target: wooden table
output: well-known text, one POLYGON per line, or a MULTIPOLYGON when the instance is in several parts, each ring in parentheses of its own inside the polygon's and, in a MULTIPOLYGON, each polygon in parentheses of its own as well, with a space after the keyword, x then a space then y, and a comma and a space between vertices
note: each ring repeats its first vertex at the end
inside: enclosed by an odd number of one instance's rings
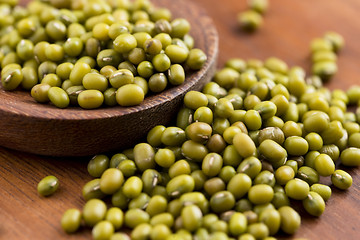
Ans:
MULTIPOLYGON (((343 35, 346 41, 346 46, 340 54, 338 62, 339 72, 327 86, 333 89, 338 88, 345 89, 351 85, 359 82, 360 70, 360 50, 358 43, 360 36, 360 19, 358 14, 360 10, 360 2, 356 0, 341 1, 337 0, 304 0, 300 1, 290 0, 275 0, 271 1, 270 9, 265 17, 264 26, 254 34, 247 34, 239 30, 236 20, 236 14, 246 8, 245 1, 231 0, 222 1, 214 0, 196 0, 208 13, 213 18, 219 33, 220 41, 219 68, 229 57, 255 58, 264 59, 271 56, 276 56, 284 60, 290 65, 299 65, 308 70, 310 66, 309 53, 309 42, 316 37, 320 37, 328 30, 334 30, 343 35)), ((0 147, 0 239, 90 239, 90 229, 83 229, 74 235, 66 235, 61 229, 59 222, 63 212, 69 208, 82 208, 84 201, 81 196, 81 190, 84 183, 91 179, 86 170, 87 161, 91 158, 54 158, 37 156, 6 149, 0 147), (52 197, 48 198, 39 197, 36 190, 36 185, 41 178, 50 174, 56 175, 60 181, 60 188, 52 197)), ((320 218, 313 218, 302 212, 303 223, 300 229, 293 238, 321 239, 360 239, 360 218, 358 214, 360 210, 360 169, 353 169, 349 171, 353 177, 354 185, 347 191, 339 191, 333 188, 333 196, 326 204, 326 210, 320 218)))

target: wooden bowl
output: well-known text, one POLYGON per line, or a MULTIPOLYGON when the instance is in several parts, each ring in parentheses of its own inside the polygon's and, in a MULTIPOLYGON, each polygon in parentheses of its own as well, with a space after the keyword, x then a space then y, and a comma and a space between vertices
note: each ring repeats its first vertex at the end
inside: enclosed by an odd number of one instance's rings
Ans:
POLYGON ((93 110, 86 110, 76 107, 70 107, 66 109, 59 109, 49 104, 39 104, 32 99, 29 92, 0 90, 0 145, 9 148, 41 155, 58 156, 86 156, 111 151, 118 151, 132 146, 143 139, 151 128, 159 124, 168 124, 181 106, 184 94, 190 90, 200 90, 211 78, 215 70, 218 50, 218 35, 212 21, 200 7, 188 0, 173 1, 169 0, 152 0, 157 7, 168 7, 172 12, 174 17, 184 17, 191 23, 191 34, 195 40, 195 46, 203 50, 207 55, 208 59, 204 67, 199 71, 187 73, 186 81, 182 85, 170 88, 159 94, 147 97, 141 105, 127 108, 121 107, 110 107, 93 110))

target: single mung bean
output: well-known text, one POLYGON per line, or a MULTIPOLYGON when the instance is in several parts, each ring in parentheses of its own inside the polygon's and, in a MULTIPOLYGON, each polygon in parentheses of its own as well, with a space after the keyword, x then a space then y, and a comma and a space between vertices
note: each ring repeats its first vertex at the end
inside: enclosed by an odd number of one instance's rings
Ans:
MULTIPOLYGON (((255 177, 254 181, 254 185, 259 184, 266 184, 272 187, 274 187, 275 183, 275 177, 273 173, 268 170, 263 170, 255 177)), ((263 165, 262 169, 265 169, 265 166, 263 161, 262 167, 263 165)), ((270 165, 269 163, 270 167, 273 167, 270 165)))
POLYGON ((277 233, 280 228, 281 222, 281 217, 279 212, 275 209, 264 209, 259 215, 259 221, 262 222, 268 227, 269 231, 269 235, 273 235, 277 233))
POLYGON ((172 178, 173 178, 180 175, 185 174, 191 174, 191 169, 190 165, 186 160, 182 159, 177 161, 172 165, 170 167, 168 171, 169 177, 172 178))
POLYGON ((261 14, 253 10, 249 10, 239 13, 238 17, 238 21, 239 25, 245 30, 248 31, 253 31, 259 28, 263 23, 263 18, 261 14))
POLYGON ((202 164, 202 170, 206 176, 207 175, 209 177, 213 177, 219 174, 223 164, 223 160, 222 156, 216 153, 208 153, 204 158, 202 164))
POLYGON ((315 158, 314 162, 314 166, 319 175, 324 176, 329 176, 333 174, 335 170, 335 164, 334 162, 329 155, 325 154, 322 153, 315 158))
POLYGON ((50 73, 45 76, 44 77, 41 81, 41 83, 45 83, 51 85, 49 86, 55 87, 53 86, 60 87, 62 84, 61 79, 55 74, 54 73, 50 73))
POLYGON ((266 184, 258 184, 251 187, 248 192, 248 197, 251 202, 255 204, 263 204, 271 202, 272 198, 273 200, 274 192, 272 188, 272 187, 266 184))
MULTIPOLYGON (((150 223, 153 227, 154 226, 158 224, 163 224, 169 227, 170 228, 172 227, 174 223, 174 219, 173 215, 168 212, 163 212, 165 213, 160 213, 154 216, 150 219, 150 223)), ((169 210, 169 206, 171 202, 170 202, 168 206, 168 210, 169 210)))
POLYGON ((299 214, 292 208, 288 206, 283 206, 278 209, 279 212, 281 217, 281 224, 280 226, 281 230, 288 234, 293 234, 297 231, 301 224, 301 218, 299 214))
POLYGON ((255 154, 256 148, 255 144, 251 138, 247 134, 243 133, 239 133, 235 135, 233 139, 233 143, 237 151, 240 155, 240 156, 244 158, 249 157, 255 154))
POLYGON ((143 187, 143 183, 141 179, 139 177, 135 176, 131 176, 124 182, 122 188, 123 194, 127 197, 131 199, 135 198, 141 194, 143 187))
POLYGON ((162 134, 161 138, 161 142, 166 145, 169 146, 179 146, 184 143, 184 142, 186 139, 186 134, 184 130, 178 127, 167 127, 162 134))
POLYGON ((172 166, 174 164, 175 160, 175 155, 172 150, 168 149, 159 149, 156 153, 154 158, 156 163, 160 166, 163 167, 167 168, 172 166))
POLYGON ((96 225, 96 224, 104 219, 106 214, 107 209, 106 205, 102 200, 96 199, 92 199, 88 201, 84 204, 83 211, 82 210, 84 220, 86 225, 91 226, 91 227, 96 225))
POLYGON ((169 196, 172 197, 177 197, 187 192, 190 192, 194 190, 195 184, 194 180, 191 176, 183 174, 182 174, 171 179, 166 186, 166 190, 169 196))
POLYGON ((280 166, 275 172, 275 178, 277 183, 281 185, 284 185, 289 181, 295 177, 295 172, 293 168, 289 166, 280 166))
POLYGON ((343 170, 337 169, 331 176, 331 181, 335 186, 336 187, 342 190, 346 190, 347 189, 352 185, 353 181, 351 175, 343 170))
POLYGON ((116 207, 112 207, 108 209, 105 216, 105 220, 111 222, 114 227, 115 230, 119 229, 122 227, 124 219, 124 214, 122 210, 120 208, 116 207))
POLYGON ((269 236, 269 230, 266 224, 265 224, 261 222, 259 223, 253 223, 248 225, 248 227, 247 232, 251 234, 256 239, 264 239, 269 236))
POLYGON ((222 191, 226 189, 226 187, 225 183, 221 178, 217 177, 214 177, 209 179, 204 182, 203 188, 207 194, 211 196, 220 191, 222 191))
POLYGON ((120 53, 125 53, 129 52, 137 46, 137 39, 132 35, 128 33, 125 33, 118 35, 114 41, 113 42, 114 49, 120 53))
POLYGON ((90 160, 87 166, 87 170, 89 174, 93 177, 101 177, 101 176, 105 170, 109 167, 109 158, 105 155, 96 155, 90 160))
POLYGON ((324 36, 324 39, 330 42, 332 46, 334 51, 337 52, 343 48, 345 44, 344 38, 338 33, 330 31, 328 32, 326 32, 324 36))
POLYGON ((260 144, 258 148, 259 153, 265 157, 269 162, 273 163, 281 161, 287 158, 287 152, 281 145, 274 141, 270 139, 267 139, 260 143, 260 144))
POLYGON ((186 157, 186 158, 197 162, 201 162, 206 155, 207 155, 209 151, 204 145, 191 140, 188 140, 183 143, 181 147, 181 151, 184 157, 186 157))
POLYGON ((105 170, 101 176, 100 181, 100 189, 103 193, 108 194, 113 194, 120 189, 120 188, 123 184, 124 180, 124 177, 122 173, 119 169, 114 168, 110 168, 106 170, 105 170))
POLYGON ((298 178, 294 178, 286 183, 285 188, 286 195, 296 200, 302 200, 306 198, 310 190, 309 184, 306 182, 298 178))
POLYGON ((128 234, 120 232, 117 232, 115 233, 111 236, 109 240, 131 240, 129 236, 128 235, 128 234))
MULTIPOLYGON (((223 137, 219 134, 213 134, 209 139, 206 144, 206 146, 208 150, 213 152, 220 153, 226 148, 226 142, 223 137)), ((238 157, 239 156, 240 157, 239 153, 238 155, 237 153, 235 149, 234 149, 238 157)))
POLYGON ((108 239, 113 235, 115 230, 114 227, 110 221, 104 220, 99 222, 93 227, 92 232, 92 236, 94 240, 99 240, 108 239))
POLYGON ((259 112, 253 109, 246 111, 244 118, 244 122, 249 130, 258 130, 260 129, 262 124, 262 120, 259 112))
POLYGON ((134 148, 134 159, 137 166, 141 171, 145 171, 147 169, 153 169, 155 166, 155 161, 154 156, 155 158, 155 152, 152 146, 146 143, 139 143, 141 144, 137 144, 134 148))
POLYGON ((66 210, 61 219, 61 226, 63 230, 67 233, 72 233, 76 232, 79 228, 81 223, 82 217, 80 210, 76 209, 69 209, 67 210, 66 210))
POLYGON ((87 201, 94 198, 99 199, 101 199, 106 196, 105 195, 100 189, 100 178, 96 178, 88 182, 83 186, 82 190, 82 194, 83 198, 87 201))
POLYGON ((150 217, 148 213, 143 210, 135 208, 134 209, 130 209, 125 213, 124 220, 125 225, 133 229, 137 226, 143 223, 147 223, 150 221, 150 217))
POLYGON ((135 84, 127 84, 125 85, 120 87, 116 92, 116 99, 117 103, 121 106, 131 106, 138 105, 143 102, 144 98, 144 93, 143 89, 139 86, 135 84))
POLYGON ((94 109, 99 107, 103 104, 104 100, 104 96, 102 92, 98 90, 92 89, 90 90, 86 90, 82 91, 78 94, 77 101, 80 107, 84 108, 85 109, 94 109))
POLYGON ((260 172, 262 168, 262 164, 260 160, 257 158, 252 156, 243 160, 238 167, 237 170, 238 173, 244 173, 248 175, 251 179, 254 179, 260 172))
POLYGON ((195 48, 190 50, 186 61, 186 65, 191 69, 194 70, 198 70, 202 68, 207 60, 207 56, 206 55, 201 49, 195 48))
POLYGON ((154 225, 151 231, 150 238, 151 240, 162 239, 167 239, 172 233, 170 229, 167 225, 163 224, 156 224, 158 225, 154 225))
POLYGON ((220 191, 211 196, 210 201, 210 207, 214 213, 222 213, 232 209, 235 205, 235 200, 234 196, 231 192, 227 191, 220 191))
POLYGON ((182 84, 185 80, 185 71, 183 67, 179 64, 172 64, 168 70, 168 78, 169 82, 173 85, 178 85, 182 84))
POLYGON ((225 237, 228 233, 228 225, 226 221, 222 220, 217 220, 217 221, 213 223, 214 224, 210 226, 210 229, 209 229, 212 234, 212 235, 217 233, 221 233, 225 235, 225 237))
POLYGON ((193 232, 197 230, 197 229, 201 227, 203 215, 200 208, 196 205, 190 205, 184 207, 181 212, 181 216, 183 223, 185 229, 191 232, 193 232))
POLYGON ((171 26, 172 30, 171 33, 170 33, 173 38, 181 38, 185 36, 190 30, 190 24, 186 19, 182 18, 177 18, 171 21, 171 26))
POLYGON ((186 93, 183 100, 186 107, 187 107, 194 110, 198 109, 200 107, 206 107, 208 104, 208 100, 205 94, 195 91, 190 91, 186 93))
POLYGON ((309 149, 308 143, 304 138, 297 136, 289 136, 291 137, 287 137, 284 143, 284 146, 286 150, 289 155, 298 156, 305 155, 308 151, 308 147, 309 149))
POLYGON ((38 193, 43 196, 49 196, 53 194, 58 189, 59 185, 59 180, 54 176, 48 176, 44 178, 38 183, 37 188, 38 193))
POLYGON ((151 91, 155 93, 162 92, 167 87, 168 83, 168 81, 166 75, 163 73, 157 73, 153 75, 152 75, 148 81, 148 86, 151 91))
POLYGON ((285 137, 283 132, 280 128, 276 127, 267 127, 262 129, 261 129, 259 133, 259 137, 258 139, 259 143, 262 143, 264 140, 269 139, 270 139, 278 143, 279 144, 283 144, 285 137))
POLYGON ((341 162, 344 166, 349 166, 353 167, 360 166, 360 149, 355 147, 350 147, 341 152, 340 158, 341 162))
POLYGON ((35 100, 36 101, 41 103, 45 103, 50 101, 48 96, 48 92, 51 87, 50 85, 46 84, 36 84, 31 90, 31 95, 35 100))
POLYGON ((70 74, 74 66, 75 65, 69 62, 65 62, 58 65, 56 69, 56 76, 57 74, 60 78, 60 79, 64 81, 69 79, 70 74))
POLYGON ((74 66, 70 73, 69 78, 73 85, 80 85, 82 84, 82 80, 83 78, 86 74, 91 72, 91 68, 90 65, 84 62, 76 62, 74 66))
POLYGON ((298 178, 306 182, 310 185, 314 184, 319 182, 320 178, 320 176, 319 174, 314 168, 306 166, 303 166, 299 168, 297 173, 296 176, 298 178))
POLYGON ((7 68, 3 68, 1 72, 1 81, 2 85, 5 90, 13 90, 17 88, 21 83, 23 81, 23 77, 24 77, 20 66, 16 64, 17 65, 12 65, 7 68))
POLYGON ((318 133, 314 132, 310 132, 305 136, 305 140, 308 142, 309 146, 309 150, 314 151, 316 151, 322 148, 323 144, 323 141, 321 137, 318 133))
POLYGON ((211 136, 212 132, 212 129, 210 125, 206 123, 202 122, 195 122, 191 124, 185 129, 186 136, 190 139, 197 142, 204 143, 208 141, 211 136))
POLYGON ((305 209, 310 215, 318 217, 319 216, 324 212, 325 208, 325 202, 321 195, 316 192, 310 191, 307 197, 302 202, 305 209))
POLYGON ((240 199, 247 194, 247 193, 251 187, 252 183, 252 181, 250 177, 244 173, 239 173, 237 174, 231 178, 227 185, 227 190, 232 193, 237 200, 240 199))
POLYGON ((168 204, 166 198, 160 195, 156 195, 150 198, 146 207, 146 211, 150 216, 151 217, 158 215, 158 214, 166 212, 168 204))

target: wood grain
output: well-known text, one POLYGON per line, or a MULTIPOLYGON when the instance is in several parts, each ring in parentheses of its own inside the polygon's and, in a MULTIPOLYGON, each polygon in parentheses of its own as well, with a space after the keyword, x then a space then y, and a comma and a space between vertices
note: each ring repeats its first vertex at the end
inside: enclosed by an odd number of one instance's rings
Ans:
MULTIPOLYGON (((360 49, 357 44, 360 37, 360 19, 358 15, 360 8, 360 2, 356 0, 341 1, 335 0, 304 0, 300 1, 288 0, 277 0, 271 1, 270 9, 265 18, 264 26, 257 33, 249 35, 238 30, 236 23, 236 14, 240 11, 245 9, 245 1, 231 0, 222 1, 212 0, 196 0, 197 4, 201 5, 213 19, 220 35, 220 42, 219 67, 230 57, 255 58, 264 59, 270 56, 277 56, 285 60, 292 65, 299 65, 309 69, 309 43, 312 38, 318 37, 328 30, 335 30, 342 34, 346 41, 346 47, 339 55, 339 72, 328 85, 331 89, 338 88, 345 89, 353 84, 359 84, 360 68, 360 49)), ((61 231, 59 221, 64 210, 71 207, 82 208, 84 201, 80 196, 83 184, 91 179, 86 173, 86 164, 89 159, 83 158, 58 158, 42 157, 1 148, 0 150, 0 239, 91 239, 90 229, 83 229, 75 235, 66 235, 61 231), (43 177, 50 174, 58 176, 60 180, 60 189, 50 198, 39 197, 36 192, 36 184, 43 177)), ((301 211, 302 217, 302 225, 299 231, 293 236, 277 236, 281 239, 291 239, 302 238, 314 240, 352 240, 359 239, 360 233, 360 169, 347 169, 353 177, 354 184, 348 191, 340 191, 333 188, 333 196, 326 204, 326 210, 320 218, 313 218, 301 211)), ((300 203, 295 203, 298 209, 301 209, 300 203)), ((328 178, 323 181, 328 182, 328 178)))
POLYGON ((156 0, 155 4, 167 7, 173 11, 175 17, 182 16, 189 20, 192 26, 191 33, 195 40, 196 47, 201 49, 207 54, 208 60, 200 71, 188 71, 186 80, 182 85, 170 88, 159 94, 149 96, 140 105, 126 108, 118 106, 91 110, 85 110, 78 107, 71 107, 64 109, 59 109, 49 104, 39 104, 32 99, 28 92, 18 91, 11 92, 0 89, 0 115, 2 119, 0 123, 0 145, 17 150, 32 153, 51 156, 87 156, 106 151, 113 151, 120 148, 130 147, 142 139, 151 128, 159 124, 166 125, 171 121, 172 117, 181 106, 183 97, 186 92, 192 90, 200 90, 205 83, 209 81, 215 70, 218 50, 218 37, 212 21, 201 8, 186 0, 177 1, 177 6, 172 5, 170 1, 156 0))

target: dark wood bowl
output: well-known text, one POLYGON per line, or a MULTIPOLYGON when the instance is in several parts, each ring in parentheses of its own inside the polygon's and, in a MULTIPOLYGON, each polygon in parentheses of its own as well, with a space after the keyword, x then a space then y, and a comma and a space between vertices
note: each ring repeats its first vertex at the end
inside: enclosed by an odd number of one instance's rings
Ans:
POLYGON ((184 94, 190 90, 199 90, 210 80, 215 70, 218 51, 218 37, 217 32, 212 21, 200 7, 188 0, 173 1, 169 0, 152 0, 156 6, 169 8, 172 12, 174 17, 182 17, 188 19, 191 24, 191 34, 194 38, 196 47, 202 49, 207 55, 208 59, 205 65, 200 71, 188 72, 185 83, 179 86, 170 88, 159 94, 147 97, 141 105, 127 108, 121 107, 106 107, 94 110, 86 110, 76 107, 70 107, 66 109, 59 109, 49 104, 40 104, 35 102, 28 92, 18 91, 5 91, 0 88, 0 145, 8 148, 41 155, 56 156, 86 156, 111 151, 124 149, 132 146, 143 139, 151 128, 159 124, 168 124, 181 106, 184 94))

